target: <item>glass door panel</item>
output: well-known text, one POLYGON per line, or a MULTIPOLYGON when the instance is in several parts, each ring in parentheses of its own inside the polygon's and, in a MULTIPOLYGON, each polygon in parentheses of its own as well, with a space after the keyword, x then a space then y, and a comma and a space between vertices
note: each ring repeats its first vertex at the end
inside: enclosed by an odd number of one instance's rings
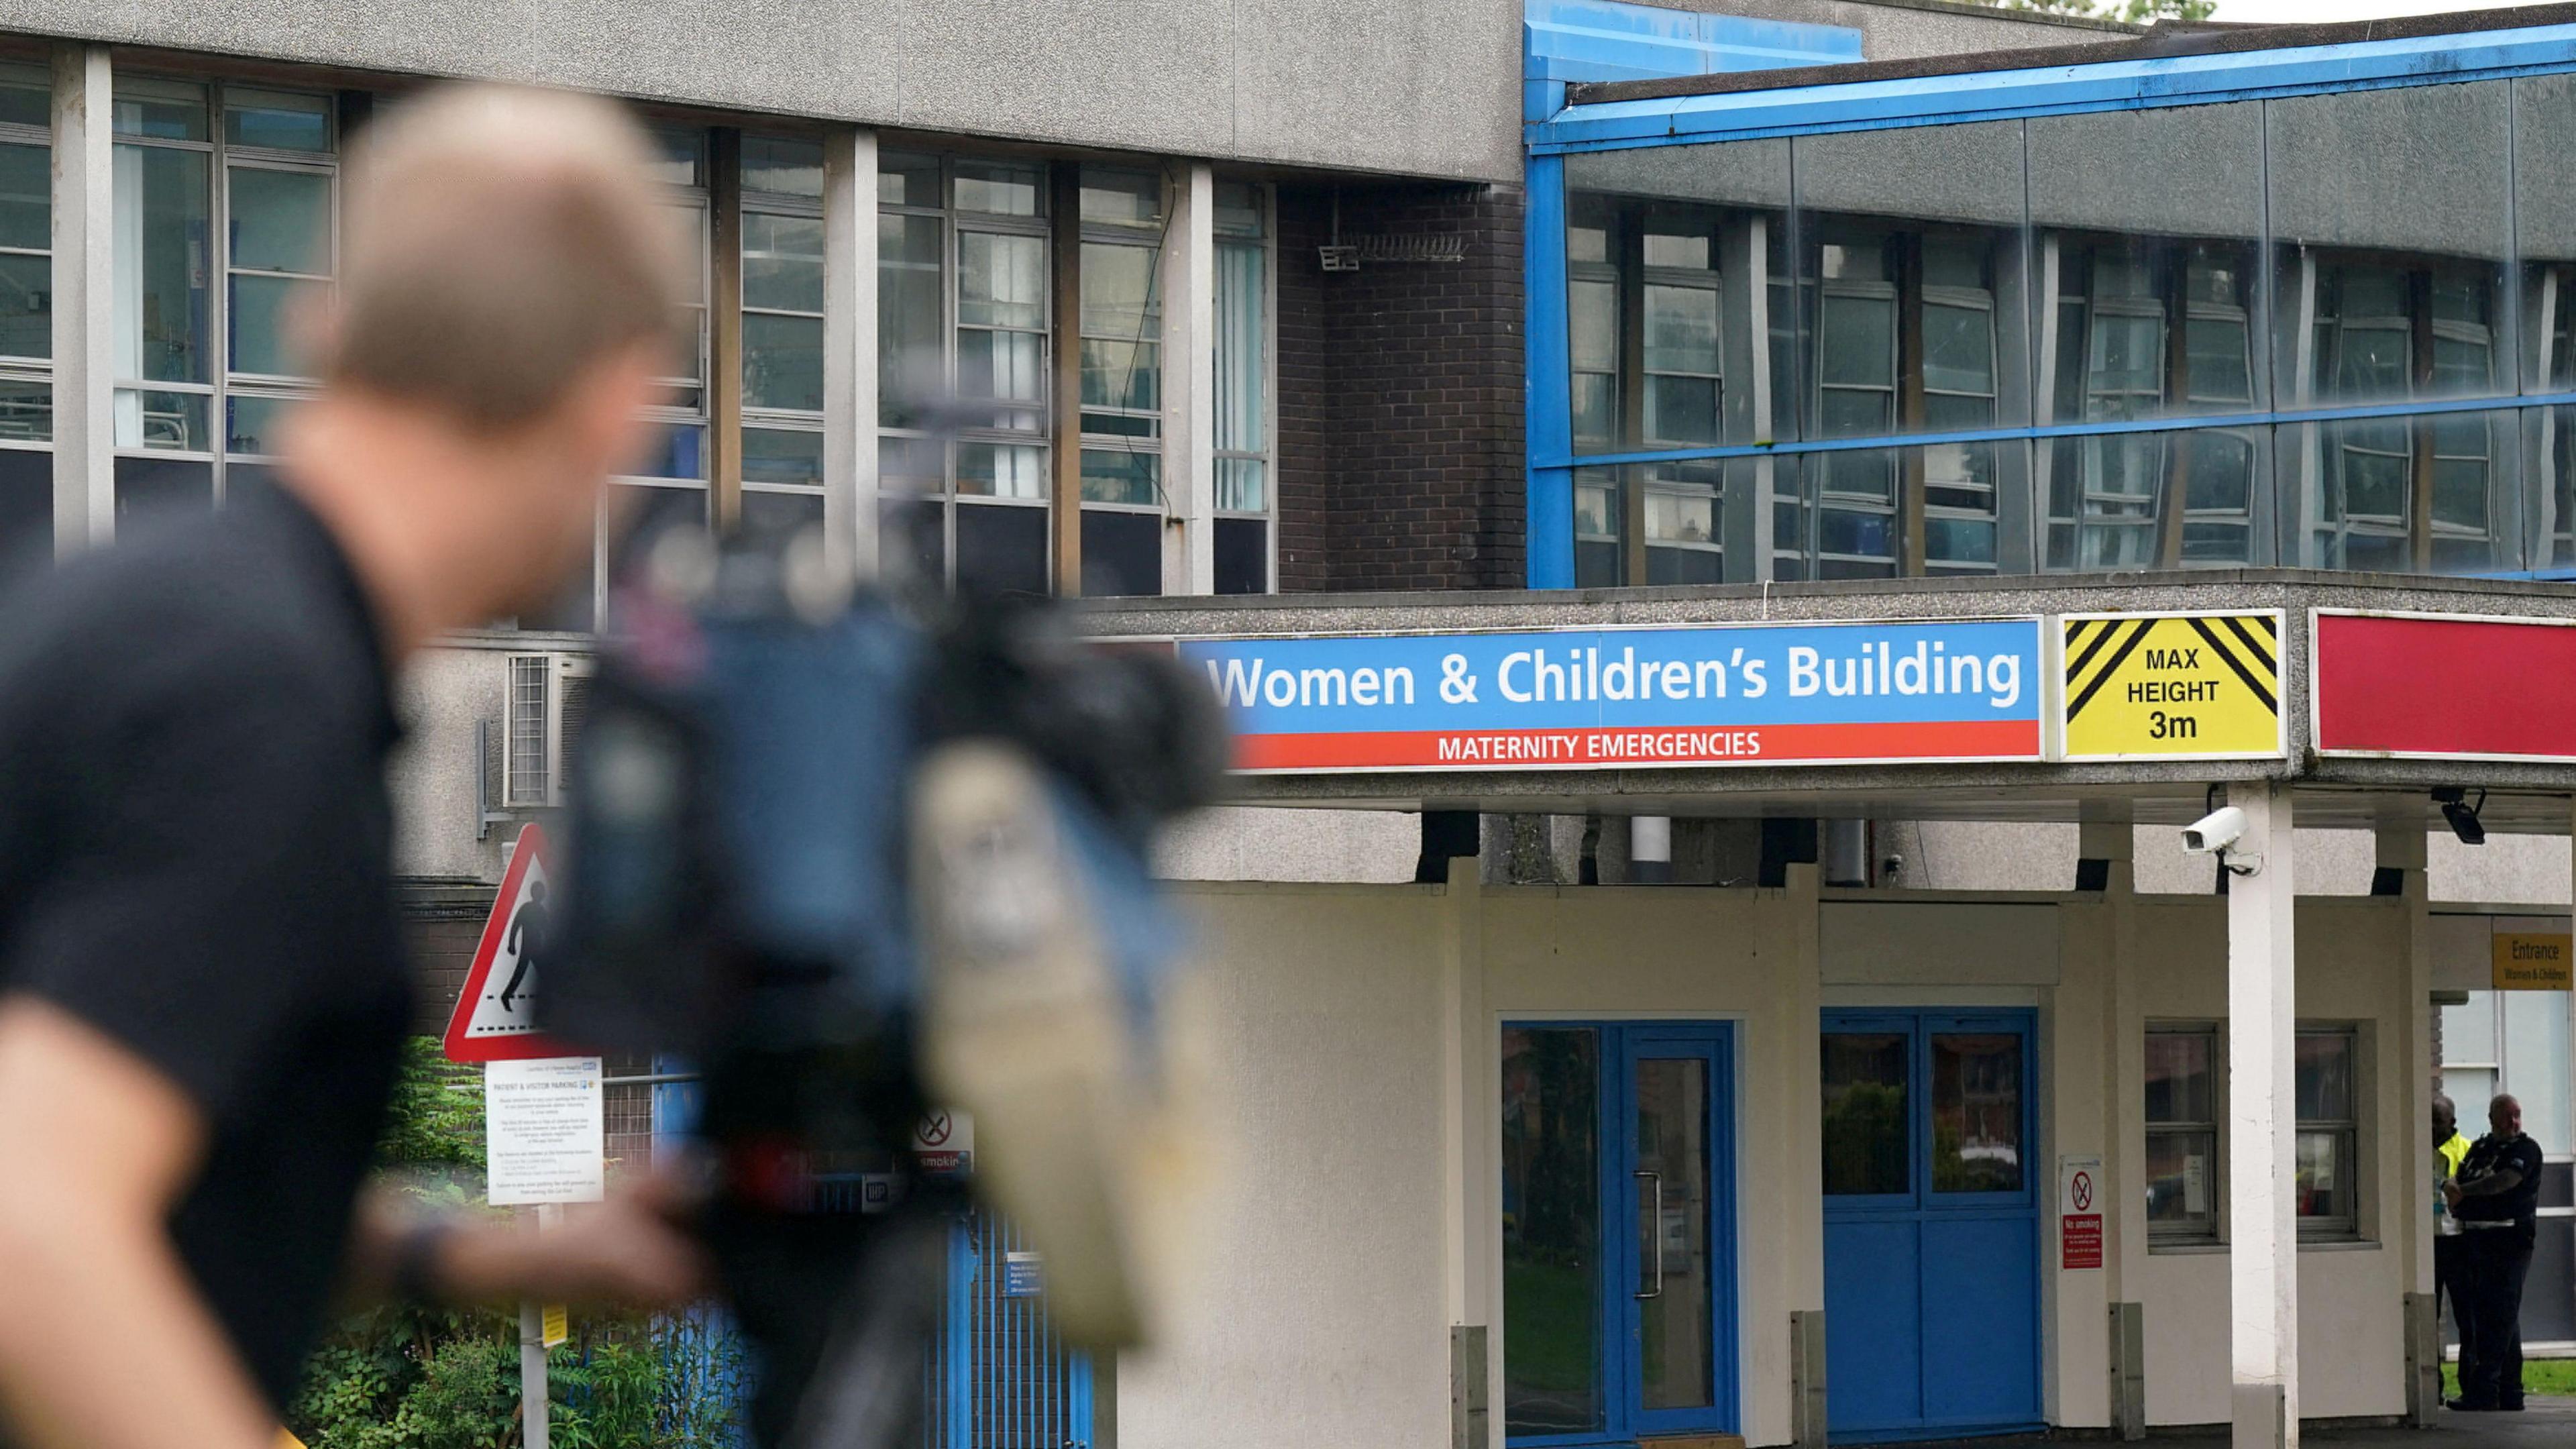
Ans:
POLYGON ((1640 1403, 1644 1409, 1706 1408, 1714 1404, 1710 1257, 1708 1072, 1704 1059, 1647 1059, 1636 1062, 1634 1082, 1635 1179, 1639 1205, 1640 1403))
POLYGON ((1928 1036, 1931 1061, 1932 1188, 1935 1193, 2019 1193, 2024 1187, 2022 1128, 2025 1115, 2022 1084, 2023 1038, 2017 1033, 1932 1033, 1928 1036))
POLYGON ((1828 1032, 1822 1036, 1823 1191, 1829 1196, 1892 1196, 1911 1192, 1909 1133, 1910 1033, 1892 1032, 1828 1032))
POLYGON ((1504 1279, 1504 1408, 1507 1435, 1564 1435, 1602 1428, 1605 1414, 1602 1386, 1601 1033, 1595 1028, 1506 1027, 1502 1035, 1502 1211, 1504 1279))

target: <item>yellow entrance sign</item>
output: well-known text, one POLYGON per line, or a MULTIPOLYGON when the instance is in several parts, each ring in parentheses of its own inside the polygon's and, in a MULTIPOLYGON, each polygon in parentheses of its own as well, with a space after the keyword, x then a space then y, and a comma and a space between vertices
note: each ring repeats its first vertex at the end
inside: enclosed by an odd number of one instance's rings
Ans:
POLYGON ((2283 615, 2278 611, 2067 616, 2063 617, 2062 757, 2068 760, 2154 758, 2230 759, 2278 757, 2287 751, 2280 706, 2279 661, 2283 615))
POLYGON ((560 1345, 568 1340, 569 1336, 567 1307, 561 1304, 548 1304, 541 1307, 541 1337, 543 1346, 549 1348, 560 1345))
POLYGON ((2569 990, 2576 977, 2571 975, 2571 934, 2519 933, 2496 933, 2492 938, 2492 987, 2497 990, 2569 990))

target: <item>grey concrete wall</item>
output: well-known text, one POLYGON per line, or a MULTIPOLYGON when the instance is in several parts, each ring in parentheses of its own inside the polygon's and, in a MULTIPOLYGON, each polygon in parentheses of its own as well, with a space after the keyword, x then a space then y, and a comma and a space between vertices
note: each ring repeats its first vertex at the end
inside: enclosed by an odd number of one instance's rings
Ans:
POLYGON ((1151 152, 1502 181, 1519 176, 1520 8, 1513 0, 852 0, 588 0, 578 5, 529 0, 389 0, 321 7, 268 0, 0 0, 0 30, 426 75, 504 79, 797 116, 1151 152))
POLYGON ((1856 28, 1863 32, 1865 57, 1872 61, 1910 59, 1977 51, 2072 45, 2134 38, 2140 31, 2123 25, 2067 19, 1936 0, 1748 0, 1656 0, 1668 8, 1856 28))

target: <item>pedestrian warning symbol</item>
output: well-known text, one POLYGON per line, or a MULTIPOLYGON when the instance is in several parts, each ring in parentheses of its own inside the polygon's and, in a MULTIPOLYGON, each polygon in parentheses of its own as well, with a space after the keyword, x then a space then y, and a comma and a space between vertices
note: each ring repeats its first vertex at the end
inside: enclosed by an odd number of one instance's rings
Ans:
POLYGON ((2287 751, 2280 706, 2279 661, 2283 616, 2279 611, 2067 616, 2063 618, 2062 758, 2069 760, 2155 758, 2227 759, 2279 757, 2287 751))
POLYGON ((528 1060, 582 1054, 575 1048, 543 1035, 535 1023, 534 1001, 543 966, 557 939, 559 908, 551 901, 542 830, 530 823, 519 836, 443 1041, 446 1057, 457 1062, 528 1060))

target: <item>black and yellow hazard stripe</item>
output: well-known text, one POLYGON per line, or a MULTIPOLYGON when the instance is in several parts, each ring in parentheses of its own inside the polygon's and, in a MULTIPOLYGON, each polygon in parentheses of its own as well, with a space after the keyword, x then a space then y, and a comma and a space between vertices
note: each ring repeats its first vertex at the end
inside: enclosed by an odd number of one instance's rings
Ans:
POLYGON ((2162 625, 2192 631, 2241 681, 2265 710, 2277 712, 2278 644, 2276 623, 2268 614, 2070 619, 2065 622, 2065 718, 2073 721, 2128 659, 2162 625))

